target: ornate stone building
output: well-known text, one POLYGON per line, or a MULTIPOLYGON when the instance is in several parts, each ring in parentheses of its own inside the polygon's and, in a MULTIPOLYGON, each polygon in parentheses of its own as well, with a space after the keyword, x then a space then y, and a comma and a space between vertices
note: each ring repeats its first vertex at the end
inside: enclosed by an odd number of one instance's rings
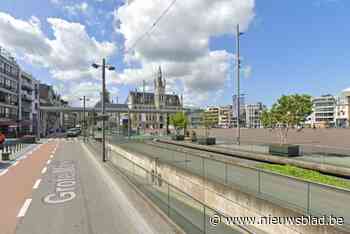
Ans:
MULTIPOLYGON (((129 108, 136 109, 154 109, 158 110, 163 109, 182 109, 182 100, 180 100, 179 96, 175 94, 166 94, 166 81, 163 77, 161 66, 158 71, 157 76, 154 80, 154 92, 140 92, 136 90, 129 93, 127 100, 127 104, 129 108)), ((167 124, 167 115, 165 114, 134 113, 130 115, 132 129, 133 128, 144 128, 163 129, 167 124)))

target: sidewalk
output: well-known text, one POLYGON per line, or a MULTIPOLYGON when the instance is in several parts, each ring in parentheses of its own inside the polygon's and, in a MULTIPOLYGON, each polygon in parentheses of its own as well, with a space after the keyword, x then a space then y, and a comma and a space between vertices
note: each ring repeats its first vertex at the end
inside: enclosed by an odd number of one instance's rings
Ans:
POLYGON ((23 159, 28 152, 35 150, 38 146, 37 144, 28 144, 30 145, 25 145, 25 146, 22 150, 15 153, 11 156, 11 160, 7 161, 2 161, 2 157, 1 153, 2 153, 0 150, 0 174, 9 167, 16 163, 18 161, 22 159, 23 159))

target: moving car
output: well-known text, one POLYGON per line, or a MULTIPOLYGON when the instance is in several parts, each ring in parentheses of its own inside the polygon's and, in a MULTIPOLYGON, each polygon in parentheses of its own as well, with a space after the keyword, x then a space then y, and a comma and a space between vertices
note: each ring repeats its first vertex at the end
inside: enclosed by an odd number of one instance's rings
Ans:
POLYGON ((80 135, 81 133, 81 129, 79 128, 70 128, 72 129, 68 129, 67 133, 66 131, 66 136, 69 137, 76 137, 80 135))

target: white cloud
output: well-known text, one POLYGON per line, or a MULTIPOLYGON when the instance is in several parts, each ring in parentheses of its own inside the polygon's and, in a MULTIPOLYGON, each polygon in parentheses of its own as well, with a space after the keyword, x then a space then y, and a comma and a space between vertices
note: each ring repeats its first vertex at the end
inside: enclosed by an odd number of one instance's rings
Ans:
POLYGON ((67 5, 62 8, 69 14, 73 16, 78 15, 80 13, 84 13, 82 14, 86 13, 89 7, 88 3, 85 2, 79 3, 71 5, 67 5))
POLYGON ((51 53, 51 48, 49 42, 49 40, 45 37, 40 28, 40 24, 37 18, 32 18, 28 21, 24 21, 16 19, 9 15, 5 13, 0 12, 0 43, 4 46, 9 46, 8 50, 16 50, 24 54, 33 55, 39 55, 46 56, 51 53))
POLYGON ((248 65, 244 67, 243 66, 242 70, 244 78, 250 78, 252 75, 252 71, 253 73, 252 67, 249 65, 248 65))
MULTIPOLYGON (((255 0, 222 0, 218 1, 206 0, 193 0, 189 1, 178 1, 150 34, 137 44, 134 51, 130 51, 125 57, 125 62, 136 61, 142 64, 140 69, 127 69, 120 77, 121 82, 129 84, 141 84, 142 79, 152 80, 154 68, 161 63, 166 76, 171 80, 181 81, 172 83, 183 88, 176 87, 184 91, 185 102, 194 102, 198 104, 212 98, 219 90, 223 89, 229 72, 230 65, 233 55, 225 51, 210 51, 209 46, 210 37, 233 33, 236 25, 240 24, 242 31, 246 31, 254 17, 255 0)), ((125 37, 125 48, 129 48, 152 25, 155 20, 163 11, 169 5, 170 1, 158 0, 131 1, 118 9, 114 13, 115 30, 125 37)), ((247 68, 246 73, 250 72, 252 68, 247 68)))
POLYGON ((48 68, 53 77, 67 85, 74 85, 82 81, 86 82, 96 80, 101 76, 98 70, 91 68, 91 64, 96 61, 101 61, 103 57, 110 57, 116 50, 116 45, 110 42, 99 42, 94 38, 89 36, 86 31, 84 26, 79 23, 74 23, 56 18, 49 18, 47 20, 53 32, 53 39, 49 39, 42 31, 40 26, 41 24, 40 20, 33 16, 29 21, 17 19, 8 14, 0 12, 0 44, 6 47, 16 53, 17 57, 25 59, 25 62, 38 64, 48 68))
POLYGON ((96 83, 94 82, 83 82, 81 83, 76 84, 73 86, 65 86, 61 92, 66 93, 61 97, 64 99, 69 101, 72 105, 76 106, 80 106, 81 104, 80 98, 84 96, 87 96, 89 100, 86 103, 87 106, 92 106, 99 100, 101 87, 96 83))

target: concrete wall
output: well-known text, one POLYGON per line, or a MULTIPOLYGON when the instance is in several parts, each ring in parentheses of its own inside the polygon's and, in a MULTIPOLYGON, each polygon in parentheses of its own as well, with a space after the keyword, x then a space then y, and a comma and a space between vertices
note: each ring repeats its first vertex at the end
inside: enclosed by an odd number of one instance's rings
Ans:
MULTIPOLYGON (((183 170, 166 164, 158 163, 156 171, 161 174, 162 177, 171 184, 182 189, 182 190, 211 207, 217 209, 227 216, 244 217, 252 216, 257 217, 267 216, 282 217, 299 216, 302 215, 290 210, 271 203, 235 189, 210 181, 198 176, 189 173, 183 170)), ((328 226, 306 226, 284 225, 256 225, 255 227, 268 233, 277 234, 283 233, 288 234, 306 233, 309 234, 323 234, 338 233, 340 234, 347 233, 328 226)), ((116 146, 110 145, 111 149, 115 152, 120 154, 144 168, 150 171, 155 169, 156 164, 154 160, 145 156, 128 152, 116 146)), ((111 161, 114 161, 112 157, 111 161)))

